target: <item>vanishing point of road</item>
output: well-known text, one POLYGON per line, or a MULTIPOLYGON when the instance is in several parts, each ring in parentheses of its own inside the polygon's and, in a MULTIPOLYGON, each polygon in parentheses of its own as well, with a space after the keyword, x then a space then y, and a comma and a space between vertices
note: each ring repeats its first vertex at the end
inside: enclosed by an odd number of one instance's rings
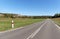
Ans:
POLYGON ((60 39, 60 29, 52 20, 48 19, 42 22, 35 23, 30 25, 28 25, 22 28, 10 31, 0 33, 0 39, 60 39))

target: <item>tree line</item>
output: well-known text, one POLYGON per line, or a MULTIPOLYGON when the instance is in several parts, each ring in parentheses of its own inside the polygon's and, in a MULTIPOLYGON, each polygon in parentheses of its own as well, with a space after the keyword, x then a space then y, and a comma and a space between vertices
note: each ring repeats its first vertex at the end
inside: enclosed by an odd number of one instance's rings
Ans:
POLYGON ((56 14, 53 16, 26 16, 15 14, 10 14, 4 13, 0 13, 0 17, 12 18, 34 18, 32 19, 41 18, 60 18, 60 14, 56 14))
POLYGON ((60 16, 60 14, 56 14, 52 17, 55 18, 59 18, 60 16))

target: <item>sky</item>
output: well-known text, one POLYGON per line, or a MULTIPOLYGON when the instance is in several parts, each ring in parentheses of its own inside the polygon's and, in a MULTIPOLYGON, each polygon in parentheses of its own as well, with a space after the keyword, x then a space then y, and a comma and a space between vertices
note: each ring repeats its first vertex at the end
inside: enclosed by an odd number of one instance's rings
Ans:
POLYGON ((10 13, 23 15, 34 16, 42 16, 43 14, 43 16, 47 15, 50 16, 51 15, 52 16, 57 13, 60 13, 60 0, 0 0, 0 13, 10 13))

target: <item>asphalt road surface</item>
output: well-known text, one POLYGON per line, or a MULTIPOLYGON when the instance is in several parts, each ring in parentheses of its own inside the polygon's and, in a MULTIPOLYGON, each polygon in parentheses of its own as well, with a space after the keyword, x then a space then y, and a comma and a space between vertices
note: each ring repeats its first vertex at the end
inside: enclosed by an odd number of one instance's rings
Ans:
POLYGON ((52 20, 48 19, 42 22, 34 23, 35 24, 28 25, 20 29, 17 29, 9 32, 9 31, 1 33, 0 34, 0 39, 60 39, 60 29, 52 20))

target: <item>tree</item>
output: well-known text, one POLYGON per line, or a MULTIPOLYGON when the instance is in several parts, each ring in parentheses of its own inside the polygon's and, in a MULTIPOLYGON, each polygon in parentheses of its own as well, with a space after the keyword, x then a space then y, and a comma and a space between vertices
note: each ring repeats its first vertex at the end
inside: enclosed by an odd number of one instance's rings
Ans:
POLYGON ((54 18, 60 17, 60 14, 56 14, 55 13, 54 18))

